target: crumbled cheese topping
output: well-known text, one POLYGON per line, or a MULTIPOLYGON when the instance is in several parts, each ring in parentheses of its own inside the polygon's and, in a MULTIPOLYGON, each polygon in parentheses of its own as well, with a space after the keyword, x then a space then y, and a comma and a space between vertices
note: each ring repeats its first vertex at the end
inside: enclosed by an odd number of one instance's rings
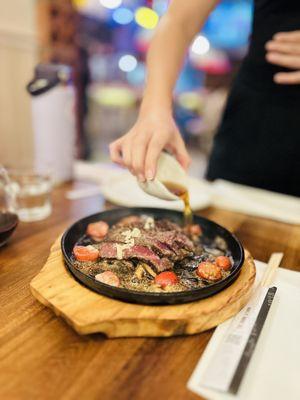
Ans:
POLYGON ((139 229, 137 228, 132 229, 134 230, 127 230, 123 232, 122 233, 123 237, 124 235, 124 239, 125 243, 129 243, 130 242, 141 235, 141 233, 139 229))
POLYGON ((144 229, 148 230, 153 228, 155 227, 155 223, 153 218, 151 217, 147 217, 144 225, 144 229))
POLYGON ((125 230, 127 231, 121 232, 121 235, 125 236, 124 237, 125 242, 127 240, 128 240, 131 235, 131 231, 129 230, 125 230))
POLYGON ((140 230, 137 228, 132 229, 134 230, 127 230, 121 233, 124 237, 124 244, 116 244, 117 254, 117 259, 121 260, 123 256, 123 251, 130 248, 134 246, 135 242, 134 243, 134 238, 136 238, 140 236, 141 234, 140 230))
POLYGON ((137 228, 134 228, 131 232, 131 237, 135 238, 140 236, 141 235, 141 231, 137 228))
POLYGON ((121 260, 123 257, 123 251, 132 247, 133 247, 134 243, 134 241, 131 241, 133 242, 122 244, 116 243, 117 257, 117 259, 121 260))
POLYGON ((117 243, 116 245, 117 255, 117 259, 120 260, 122 259, 122 255, 123 251, 122 245, 117 243))

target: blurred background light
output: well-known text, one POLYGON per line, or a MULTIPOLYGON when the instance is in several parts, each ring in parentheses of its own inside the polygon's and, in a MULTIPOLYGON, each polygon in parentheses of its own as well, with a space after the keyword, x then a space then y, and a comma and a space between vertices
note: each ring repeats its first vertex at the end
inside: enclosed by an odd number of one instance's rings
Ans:
POLYGON ((182 106, 184 108, 190 110, 197 110, 199 109, 201 104, 201 100, 202 100, 198 92, 186 92, 179 94, 178 97, 177 96, 178 104, 182 106))
POLYGON ((80 9, 85 7, 87 3, 87 0, 72 0, 72 3, 75 7, 76 8, 80 10, 80 9))
POLYGON ((197 69, 205 72, 211 75, 220 75, 229 74, 231 70, 231 66, 230 61, 225 51, 219 50, 211 49, 206 53, 201 55, 190 52, 190 62, 192 63, 193 67, 197 69))
POLYGON ((246 46, 248 41, 251 28, 251 20, 253 5, 253 0, 223 0, 212 12, 206 22, 202 32, 209 40, 211 47, 226 50, 236 50, 246 46))
POLYGON ((168 0, 154 0, 152 6, 153 10, 157 12, 159 16, 161 16, 167 11, 168 5, 168 0))
POLYGON ((136 10, 135 17, 136 23, 142 27, 146 29, 154 29, 159 21, 159 17, 157 13, 153 10, 147 7, 141 7, 136 10))
POLYGON ((137 67, 134 70, 127 72, 127 79, 130 84, 134 86, 140 86, 144 84, 144 83, 146 72, 145 64, 141 63, 138 63, 137 67))
POLYGON ((128 24, 133 21, 134 16, 132 11, 130 9, 123 7, 122 7, 115 9, 113 12, 112 17, 114 21, 122 25, 124 25, 128 24))
POLYGON ((205 36, 201 35, 198 35, 193 42, 191 46, 191 51, 196 54, 201 55, 202 55, 208 52, 210 48, 210 45, 208 40, 205 36))
POLYGON ((105 7, 110 9, 114 9, 118 7, 122 4, 122 0, 100 0, 100 4, 105 7))
POLYGON ((134 43, 137 51, 144 53, 148 50, 150 43, 154 33, 154 30, 143 29, 139 29, 136 33, 135 41, 134 43))
POLYGON ((137 60, 134 56, 127 54, 128 55, 124 55, 119 59, 119 63, 118 64, 120 69, 125 72, 129 72, 134 70, 137 66, 137 60))
POLYGON ((131 107, 136 101, 136 96, 134 92, 129 88, 121 86, 106 87, 96 88, 90 91, 90 94, 94 99, 97 103, 107 107, 120 107, 124 108, 131 107))

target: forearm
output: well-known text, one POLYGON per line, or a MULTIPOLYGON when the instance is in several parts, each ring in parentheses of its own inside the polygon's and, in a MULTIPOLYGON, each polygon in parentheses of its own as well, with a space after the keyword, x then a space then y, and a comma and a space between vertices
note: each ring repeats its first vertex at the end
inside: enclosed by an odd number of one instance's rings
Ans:
POLYGON ((180 69, 182 65, 188 44, 187 36, 182 34, 181 28, 167 15, 161 22, 154 37, 148 52, 147 63, 147 78, 142 107, 148 107, 157 106, 158 109, 163 108, 172 108, 172 94, 180 69))
POLYGON ((149 49, 147 60, 148 71, 144 96, 139 117, 131 130, 110 145, 111 160, 126 167, 142 181, 155 179, 157 160, 162 150, 166 149, 174 155, 183 168, 187 168, 190 161, 184 142, 171 113, 172 105, 172 93, 188 46, 203 24, 209 13, 216 4, 218 0, 172 0, 167 13, 162 19, 149 49))
POLYGON ((150 46, 147 59, 147 77, 145 90, 141 110, 152 108, 158 109, 171 109, 172 105, 172 93, 186 54, 187 48, 196 34, 201 28, 211 10, 217 2, 217 0, 189 0, 189 6, 183 5, 180 0, 178 1, 173 0, 166 15, 161 20, 150 46))

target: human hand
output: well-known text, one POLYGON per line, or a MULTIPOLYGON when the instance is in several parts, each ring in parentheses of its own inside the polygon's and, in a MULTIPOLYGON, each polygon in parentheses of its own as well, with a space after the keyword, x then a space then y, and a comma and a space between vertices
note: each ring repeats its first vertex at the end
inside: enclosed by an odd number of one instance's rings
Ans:
POLYGON ((279 72, 274 75, 274 81, 279 84, 300 84, 300 30, 297 31, 283 32, 278 33, 273 36, 272 40, 268 41, 265 46, 267 51, 266 56, 267 61, 273 64, 292 69, 295 71, 287 72, 279 72))
POLYGON ((131 130, 120 138, 110 144, 110 154, 113 161, 129 169, 140 181, 150 180, 154 179, 156 172, 157 161, 161 152, 165 149, 174 155, 183 168, 187 169, 190 162, 190 158, 188 154, 183 140, 172 116, 171 112, 167 111, 150 111, 142 113, 131 130))

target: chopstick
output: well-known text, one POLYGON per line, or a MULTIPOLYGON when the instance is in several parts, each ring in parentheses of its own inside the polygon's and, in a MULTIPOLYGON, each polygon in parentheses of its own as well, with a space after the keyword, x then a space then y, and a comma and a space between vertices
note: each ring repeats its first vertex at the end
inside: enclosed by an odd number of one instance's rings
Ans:
POLYGON ((260 286, 263 287, 269 286, 272 282, 276 271, 280 264, 283 257, 283 253, 272 253, 270 259, 269 259, 267 267, 260 282, 260 286))

